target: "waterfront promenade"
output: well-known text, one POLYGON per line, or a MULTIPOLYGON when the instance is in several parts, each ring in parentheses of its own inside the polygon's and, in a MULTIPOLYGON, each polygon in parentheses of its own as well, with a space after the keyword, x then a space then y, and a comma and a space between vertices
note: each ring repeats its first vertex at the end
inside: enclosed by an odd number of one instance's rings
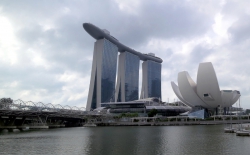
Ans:
POLYGON ((194 125, 210 125, 229 124, 233 124, 250 123, 250 121, 249 117, 245 117, 239 118, 241 117, 236 118, 236 117, 232 120, 231 120, 227 118, 229 116, 219 116, 221 117, 216 116, 212 118, 211 116, 210 120, 195 119, 197 118, 190 119, 187 117, 179 116, 175 116, 177 117, 142 117, 126 118, 114 119, 111 117, 104 118, 100 119, 88 119, 87 122, 87 126, 88 124, 92 125, 94 124, 97 126, 175 126, 194 125))
POLYGON ((160 117, 122 117, 91 111, 88 112, 83 109, 75 107, 64 106, 48 104, 38 103, 28 102, 24 102, 20 100, 17 100, 13 102, 1 102, 0 107, 0 131, 6 129, 9 131, 13 131, 15 129, 23 130, 24 129, 43 129, 61 127, 69 126, 67 127, 86 126, 150 126, 172 126, 195 125, 206 125, 227 124, 231 124, 250 123, 250 115, 238 116, 218 115, 210 117, 209 120, 203 120, 196 118, 190 118, 186 116, 160 117))

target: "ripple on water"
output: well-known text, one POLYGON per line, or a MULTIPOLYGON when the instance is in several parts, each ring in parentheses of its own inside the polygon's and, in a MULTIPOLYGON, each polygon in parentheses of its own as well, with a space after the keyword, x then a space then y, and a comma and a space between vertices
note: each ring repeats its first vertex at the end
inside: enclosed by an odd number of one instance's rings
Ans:
POLYGON ((77 128, 65 128, 36 131, 29 131, 13 133, 6 133, 0 134, 0 155, 11 154, 49 154, 53 155, 62 154, 81 154, 98 155, 102 154, 115 155, 141 154, 145 155, 180 154, 228 154, 248 154, 248 149, 250 145, 250 137, 238 137, 232 134, 223 133, 223 126, 219 125, 204 126, 145 126, 123 127, 106 127, 84 128, 85 127, 77 128))

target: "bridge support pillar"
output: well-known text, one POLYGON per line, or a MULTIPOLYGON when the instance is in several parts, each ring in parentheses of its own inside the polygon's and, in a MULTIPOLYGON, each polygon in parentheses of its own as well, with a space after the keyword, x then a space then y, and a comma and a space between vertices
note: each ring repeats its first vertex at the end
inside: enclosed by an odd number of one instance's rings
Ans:
POLYGON ((0 117, 0 126, 4 126, 4 119, 3 121, 2 117, 0 117))
POLYGON ((11 128, 6 129, 9 131, 7 132, 13 132, 13 129, 11 128))
POLYGON ((48 123, 49 128, 57 128, 64 127, 66 126, 62 123, 64 123, 64 119, 50 119, 49 118, 48 123))
POLYGON ((23 126, 24 123, 26 119, 26 117, 18 117, 17 119, 16 117, 15 125, 17 126, 17 130, 18 129, 21 131, 25 130, 23 129, 28 129, 28 126, 23 126))
POLYGON ((14 126, 15 120, 16 120, 16 116, 9 116, 9 119, 6 120, 5 125, 8 126, 14 126))

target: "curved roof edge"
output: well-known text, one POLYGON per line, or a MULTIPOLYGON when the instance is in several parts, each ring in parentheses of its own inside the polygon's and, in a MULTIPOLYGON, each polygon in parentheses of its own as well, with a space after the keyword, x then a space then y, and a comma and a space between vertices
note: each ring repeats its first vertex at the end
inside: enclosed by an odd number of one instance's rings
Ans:
POLYGON ((182 96, 180 92, 179 87, 172 81, 171 80, 171 85, 174 92, 179 99, 185 104, 190 107, 194 107, 194 106, 186 101, 185 100, 182 96))
POLYGON ((239 91, 235 90, 233 91, 234 93, 234 95, 232 99, 233 104, 237 102, 237 101, 240 97, 241 95, 239 91))
POLYGON ((186 101, 190 103, 195 106, 200 106, 208 108, 214 108, 207 104, 201 99, 200 98, 196 92, 196 84, 192 79, 188 73, 187 71, 183 71, 178 73, 178 85, 180 92, 182 96, 185 100, 186 101))
POLYGON ((221 107, 228 107, 233 105, 234 104, 233 99, 237 94, 237 92, 236 91, 228 90, 221 90, 221 98, 222 100, 221 107))
POLYGON ((141 53, 130 48, 126 46, 121 43, 115 38, 109 34, 102 30, 96 26, 90 23, 83 23, 83 27, 87 33, 97 40, 105 38, 114 44, 118 47, 118 51, 123 52, 125 52, 126 51, 136 55, 143 61, 150 60, 160 63, 164 62, 163 61, 161 58, 146 54, 141 53))
POLYGON ((220 90, 218 80, 213 66, 211 62, 204 62, 199 64, 197 75, 197 92, 199 97, 206 103, 214 107, 216 107, 220 105, 222 105, 221 91, 220 90), (204 94, 209 94, 209 95, 213 99, 209 100, 204 97, 204 94))

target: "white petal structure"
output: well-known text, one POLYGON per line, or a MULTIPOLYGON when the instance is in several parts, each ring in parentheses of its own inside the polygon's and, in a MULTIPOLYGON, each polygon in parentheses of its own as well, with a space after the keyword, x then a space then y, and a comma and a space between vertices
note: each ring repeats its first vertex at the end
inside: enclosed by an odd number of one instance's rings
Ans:
POLYGON ((188 73, 189 72, 183 71, 178 74, 178 83, 180 92, 184 99, 188 102, 195 106, 203 106, 203 107, 207 106, 198 96, 196 92, 196 84, 191 78, 188 73))
POLYGON ((216 74, 211 62, 207 62, 203 63, 200 63, 198 70, 197 79, 197 84, 195 83, 189 75, 188 72, 184 71, 178 73, 178 86, 173 82, 171 82, 171 85, 174 92, 179 99, 185 104, 191 107, 201 106, 202 107, 209 109, 211 109, 219 107, 229 107, 233 105, 239 98, 240 96, 240 92, 236 90, 232 91, 233 90, 224 90, 220 91, 220 90, 216 74))
POLYGON ((222 104, 221 95, 219 86, 215 72, 211 62, 208 62, 204 63, 200 63, 199 65, 197 77, 197 93, 200 98, 209 105, 213 107, 217 107, 222 104))
POLYGON ((173 82, 171 82, 171 87, 172 85, 173 90, 178 98, 185 104, 191 107, 193 107, 193 105, 184 100, 181 94, 178 86, 173 82))
POLYGON ((228 107, 235 103, 239 98, 240 96, 239 91, 233 90, 235 91, 229 90, 221 90, 222 103, 221 106, 224 107, 228 107))
POLYGON ((233 104, 239 99, 241 95, 239 91, 235 90, 233 92, 232 104, 233 104))

